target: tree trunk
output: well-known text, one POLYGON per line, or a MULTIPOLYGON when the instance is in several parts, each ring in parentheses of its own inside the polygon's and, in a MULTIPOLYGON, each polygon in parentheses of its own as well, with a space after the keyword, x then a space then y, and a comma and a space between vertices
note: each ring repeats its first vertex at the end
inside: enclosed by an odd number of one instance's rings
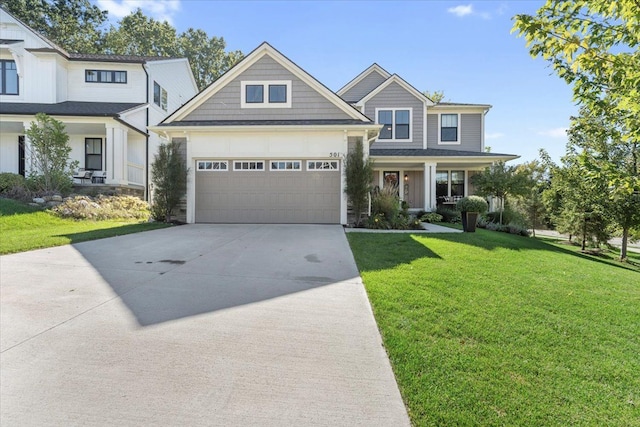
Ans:
POLYGON ((623 228, 623 230, 622 241, 620 253, 620 261, 623 261, 627 259, 627 249, 628 241, 629 229, 630 228, 627 227, 623 228))
POLYGON ((585 251, 586 247, 586 227, 587 221, 585 216, 583 219, 583 235, 582 240, 581 251, 585 251))

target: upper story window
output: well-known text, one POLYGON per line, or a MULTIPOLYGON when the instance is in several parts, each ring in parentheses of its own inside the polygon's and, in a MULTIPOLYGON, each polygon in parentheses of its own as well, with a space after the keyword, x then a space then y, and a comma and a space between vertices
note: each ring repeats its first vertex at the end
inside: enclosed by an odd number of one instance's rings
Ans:
POLYGON ((459 121, 458 114, 441 114, 440 119, 440 142, 459 143, 459 132, 458 125, 459 121))
POLYGON ((241 81, 241 108, 291 108, 291 81, 286 81, 241 81))
POLYGON ((127 71, 101 70, 85 70, 85 82, 96 83, 112 83, 127 84, 127 71))
POLYGON ((154 104, 160 107, 165 111, 167 111, 168 96, 167 91, 163 88, 156 82, 154 80, 154 104))
POLYGON ((1 85, 0 90, 0 94, 5 95, 19 95, 19 78, 17 72, 17 67, 15 61, 11 60, 0 60, 1 85))
POLYGON ((378 140, 399 141, 411 142, 411 125, 412 109, 376 109, 377 123, 384 124, 379 135, 378 140))

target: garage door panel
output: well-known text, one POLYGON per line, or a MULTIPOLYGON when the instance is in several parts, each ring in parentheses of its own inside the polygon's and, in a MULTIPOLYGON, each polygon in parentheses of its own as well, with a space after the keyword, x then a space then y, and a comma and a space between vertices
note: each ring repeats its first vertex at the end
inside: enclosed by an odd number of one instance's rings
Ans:
POLYGON ((222 172, 196 171, 196 222, 227 223, 340 223, 340 202, 341 198, 340 187, 341 176, 339 171, 229 171, 222 172))

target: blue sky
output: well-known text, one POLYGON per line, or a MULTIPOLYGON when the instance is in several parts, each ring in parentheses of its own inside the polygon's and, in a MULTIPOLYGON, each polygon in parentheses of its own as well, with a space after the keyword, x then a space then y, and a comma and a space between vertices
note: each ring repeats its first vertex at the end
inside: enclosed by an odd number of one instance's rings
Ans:
POLYGON ((531 58, 523 40, 510 33, 513 24, 512 17, 519 13, 534 14, 544 1, 304 1, 94 0, 102 9, 110 11, 109 18, 114 22, 139 6, 148 16, 171 22, 180 33, 190 27, 203 29, 211 36, 223 36, 229 49, 248 53, 265 40, 331 89, 336 91, 375 61, 391 73, 396 73, 420 90, 443 90, 447 101, 467 103, 485 103, 493 106, 486 118, 486 144, 495 152, 521 155, 519 162, 537 159, 539 148, 545 148, 556 161, 564 154, 567 139, 565 131, 569 124, 569 118, 577 112, 569 86, 554 74, 545 61, 531 58))

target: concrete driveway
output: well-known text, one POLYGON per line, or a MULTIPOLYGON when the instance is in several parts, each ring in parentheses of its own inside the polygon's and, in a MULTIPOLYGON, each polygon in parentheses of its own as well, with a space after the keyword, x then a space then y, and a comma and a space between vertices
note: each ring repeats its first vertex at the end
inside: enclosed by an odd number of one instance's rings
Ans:
POLYGON ((350 250, 341 226, 285 225, 191 225, 0 257, 0 362, 1 374, 0 425, 5 426, 100 426, 109 425, 218 426, 399 426, 410 425, 350 250))

